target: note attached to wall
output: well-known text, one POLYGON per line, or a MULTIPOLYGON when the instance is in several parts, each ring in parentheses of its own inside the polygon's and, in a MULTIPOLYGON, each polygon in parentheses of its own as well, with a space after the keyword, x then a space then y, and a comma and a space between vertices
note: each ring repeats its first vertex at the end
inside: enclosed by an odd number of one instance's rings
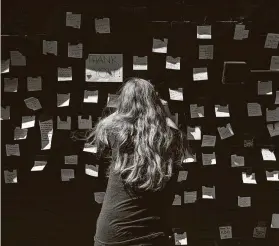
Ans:
POLYGON ((27 138, 28 129, 21 129, 20 127, 16 127, 14 131, 14 140, 22 140, 27 138))
POLYGON ((98 177, 99 167, 99 165, 95 165, 85 164, 85 174, 86 174, 93 177, 98 177))
POLYGON ((190 140, 201 140, 201 127, 199 126, 192 127, 188 126, 187 127, 187 139, 190 140))
POLYGON ((10 106, 1 106, 1 120, 10 120, 10 106))
POLYGON ((218 127, 218 130, 220 137, 222 140, 230 137, 234 135, 234 132, 233 131, 230 123, 229 123, 224 127, 218 127))
POLYGON ((225 239, 231 239, 232 237, 232 227, 230 226, 221 226, 223 227, 219 227, 220 237, 222 240, 225 239))
POLYGON ((87 59, 86 60, 86 82, 123 82, 123 55, 121 54, 89 54, 87 59))
POLYGON ((193 68, 193 80, 195 81, 199 81, 208 80, 208 75, 207 68, 205 67, 203 68, 193 68))
POLYGON ((276 158, 274 152, 268 149, 264 148, 262 150, 261 148, 262 157, 264 161, 276 161, 276 158))
POLYGON ((204 106, 199 106, 196 104, 190 104, 190 110, 191 118, 203 118, 204 116, 204 106))
POLYGON ((22 120, 21 129, 25 129, 34 127, 35 125, 35 116, 22 116, 22 120))
POLYGON ((258 103, 247 103, 247 107, 248 115, 249 117, 253 117, 262 116, 262 112, 261 105, 258 103))
POLYGON ((245 30, 245 25, 239 24, 237 24, 235 25, 234 38, 232 39, 237 40, 242 40, 248 38, 249 32, 249 30, 245 30))
POLYGON ((100 18, 102 19, 95 18, 95 29, 96 33, 101 33, 103 34, 112 32, 110 30, 110 19, 108 18, 100 18))
POLYGON ((277 228, 278 230, 279 226, 279 214, 273 213, 275 214, 272 214, 271 228, 277 228))
POLYGON ((258 81, 258 95, 272 95, 272 81, 258 81))
POLYGON ((204 166, 212 165, 216 165, 216 156, 214 151, 213 153, 207 154, 202 153, 202 162, 204 166))
POLYGON ((247 174, 249 173, 243 172, 242 173, 242 179, 243 183, 250 184, 257 184, 256 180, 255 173, 247 174))
POLYGON ((44 55, 51 54, 57 56, 57 41, 51 41, 43 40, 43 53, 44 55))
POLYGON ((53 135, 53 121, 51 118, 50 120, 44 121, 39 121, 40 130, 41 134, 41 150, 47 150, 51 148, 52 139, 53 135))
POLYGON ((270 171, 272 172, 266 171, 266 177, 267 181, 274 181, 278 182, 279 180, 279 171, 270 171))
POLYGON ((32 171, 43 171, 43 170, 47 164, 47 161, 36 161, 35 160, 34 165, 31 170, 32 171))
POLYGON ((229 105, 224 106, 220 105, 215 105, 215 113, 216 117, 230 117, 229 109, 229 105))
POLYGON ((172 205, 178 206, 181 205, 181 195, 177 194, 175 194, 174 199, 172 205))
POLYGON ((167 56, 166 59, 166 69, 176 70, 180 70, 180 59, 182 58, 178 57, 167 56))
POLYGON ((261 222, 254 228, 253 233, 253 238, 265 238, 266 236, 267 226, 266 228, 266 223, 263 223, 261 222))
POLYGON ((20 153, 19 144, 6 144, 6 155, 9 156, 20 156, 20 153))
POLYGON ((251 207, 251 197, 242 197, 238 196, 238 206, 241 207, 251 207))
POLYGON ((83 102, 86 103, 98 103, 98 90, 92 91, 85 90, 84 93, 84 98, 83 102))
POLYGON ((57 94, 57 107, 65 107, 69 106, 70 100, 70 93, 66 93, 68 94, 57 94))
POLYGON ((82 118, 82 116, 78 116, 78 129, 92 129, 92 117, 93 116, 89 115, 89 118, 82 118))
POLYGON ((203 135, 202 144, 201 146, 204 147, 214 147, 216 142, 216 136, 210 135, 203 135))
POLYGON ((214 46, 212 45, 199 45, 199 59, 204 60, 202 59, 211 60, 213 59, 213 52, 214 46))
POLYGON ((62 68, 58 67, 58 81, 72 81, 72 67, 62 68))
POLYGON ((174 233, 175 245, 187 245, 187 236, 186 232, 182 232, 184 233, 179 234, 181 233, 174 233))
POLYGON ((179 88, 175 90, 169 89, 170 100, 183 101, 183 88, 179 88))
POLYGON ((152 52, 157 53, 167 53, 168 40, 167 38, 159 39, 153 38, 153 43, 152 52))
POLYGON ((271 59, 270 66, 270 70, 279 71, 279 56, 272 56, 271 59))
POLYGON ((141 56, 143 57, 137 56, 133 56, 133 70, 147 70, 148 68, 148 56, 141 56))
POLYGON ((278 105, 279 103, 279 91, 276 91, 276 93, 275 104, 278 105))
POLYGON ((41 76, 37 76, 39 77, 27 77, 27 87, 28 91, 41 91, 42 89, 42 80, 41 76))
POLYGON ((266 121, 269 122, 279 121, 279 107, 277 107, 277 108, 273 110, 266 108, 266 121))
POLYGON ((39 100, 38 99, 33 97, 30 97, 24 100, 24 101, 27 107, 28 108, 33 110, 34 111, 41 109, 42 107, 39 100))
POLYGON ((18 51, 10 51, 11 63, 12 66, 26 66, 26 57, 23 55, 18 51))
POLYGON ((231 155, 231 167, 238 167, 243 166, 245 165, 245 161, 244 156, 240 156, 233 154, 235 155, 231 155))
POLYGON ((109 92, 107 99, 107 107, 109 107, 116 108, 118 104, 118 98, 119 96, 115 94, 110 94, 109 92))
POLYGON ((273 124, 271 123, 272 124, 267 124, 267 128, 271 137, 278 136, 279 134, 279 122, 277 122, 273 124))
POLYGON ((65 164, 76 165, 78 164, 78 155, 70 155, 68 156, 64 156, 64 162, 65 164))
POLYGON ((68 44, 68 57, 71 58, 82 58, 83 54, 83 44, 81 43, 73 45, 69 43, 68 44))
POLYGON ((92 153, 96 154, 97 152, 97 146, 95 145, 93 145, 89 143, 85 143, 84 146, 83 151, 86 152, 92 153))
POLYGON ((188 171, 184 170, 180 170, 178 176, 177 182, 180 182, 186 180, 188 175, 188 171))
POLYGON ((202 186, 202 198, 205 199, 214 199, 216 198, 215 193, 215 186, 212 187, 202 186))
POLYGON ((66 12, 66 26, 75 28, 80 29, 81 23, 81 14, 74 14, 71 12, 66 12))
POLYGON ((5 59, 7 60, 1 60, 1 74, 9 73, 10 71, 10 59, 5 59))
POLYGON ((4 92, 17 92, 18 90, 18 78, 4 78, 4 92))
POLYGON ((66 117, 66 120, 61 120, 60 116, 57 116, 57 129, 60 130, 71 130, 71 117, 69 116, 66 117))
POLYGON ((61 181, 70 181, 70 179, 74 179, 75 177, 74 169, 61 169, 61 181))
POLYGON ((183 163, 190 163, 197 162, 196 154, 194 153, 192 153, 186 149, 186 154, 185 152, 186 157, 187 158, 183 160, 183 163))
POLYGON ((197 39, 211 39, 211 25, 206 25, 208 26, 197 26, 197 39))
POLYGON ((4 170, 4 177, 5 183, 18 183, 17 172, 17 170, 16 169, 12 170, 14 171, 4 170))
POLYGON ((278 48, 279 38, 279 34, 272 33, 268 33, 266 37, 264 48, 276 49, 278 48))
POLYGON ((197 200, 197 191, 184 191, 184 202, 185 204, 190 203, 195 203, 197 200))

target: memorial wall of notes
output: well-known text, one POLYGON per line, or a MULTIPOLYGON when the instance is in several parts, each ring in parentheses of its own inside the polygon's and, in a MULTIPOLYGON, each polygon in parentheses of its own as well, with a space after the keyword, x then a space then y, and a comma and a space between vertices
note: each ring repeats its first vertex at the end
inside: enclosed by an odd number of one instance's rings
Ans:
MULTIPOLYGON (((56 223, 53 234, 36 229, 38 224, 32 223, 37 239, 21 234, 17 237, 32 245, 42 245, 38 238, 49 238, 49 244, 64 243, 61 237, 67 237, 67 244, 77 244, 92 245, 96 221, 106 188, 105 171, 109 162, 104 158, 97 158, 98 150, 95 146, 71 139, 73 132, 89 130, 102 114, 104 108, 114 110, 117 91, 125 79, 135 76, 151 80, 164 103, 168 103, 173 118, 186 134, 190 147, 178 177, 175 197, 170 215, 170 221, 173 232, 173 245, 278 245, 279 239, 279 43, 279 20, 271 9, 263 11, 263 18, 242 16, 243 12, 230 13, 228 7, 221 13, 192 5, 168 3, 164 12, 155 5, 137 7, 123 6, 106 7, 97 5, 92 10, 85 4, 78 7, 60 7, 54 11, 49 9, 40 18, 37 13, 13 15, 21 21, 22 25, 16 26, 16 21, 7 17, 10 12, 4 13, 2 33, 1 82, 2 188, 5 211, 13 212, 11 208, 26 198, 37 210, 43 208, 58 212, 48 216, 43 209, 41 221, 47 232, 56 223), (57 226, 64 218, 69 218, 66 231, 57 226), (81 235, 77 228, 88 225, 81 235), (36 17, 41 26, 36 25, 36 17)), ((7 237, 8 245, 19 245, 15 238, 7 237)), ((27 205, 22 205, 22 214, 26 213, 27 205)), ((19 229, 25 224, 16 224, 19 229)))

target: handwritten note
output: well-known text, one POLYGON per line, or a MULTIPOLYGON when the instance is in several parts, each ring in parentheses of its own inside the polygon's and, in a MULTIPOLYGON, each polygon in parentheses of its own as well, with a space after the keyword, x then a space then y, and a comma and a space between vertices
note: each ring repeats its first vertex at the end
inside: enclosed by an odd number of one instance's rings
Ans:
POLYGON ((109 92, 107 99, 107 107, 109 107, 116 108, 118 103, 118 100, 119 96, 115 94, 110 94, 109 92))
POLYGON ((19 140, 26 139, 27 137, 28 129, 21 129, 20 127, 16 127, 14 131, 14 140, 19 140))
POLYGON ((235 27, 234 36, 234 40, 242 40, 248 38, 249 30, 247 30, 245 29, 245 25, 240 24, 236 24, 235 27))
POLYGON ((141 57, 139 56, 133 56, 133 70, 147 70, 148 68, 148 57, 146 56, 141 57))
POLYGON ((41 91, 42 89, 42 80, 41 76, 37 76, 39 77, 27 77, 27 87, 28 91, 41 91))
POLYGON ((35 116, 22 116, 22 120, 21 129, 25 129, 34 127, 35 125, 35 116))
POLYGON ((10 120, 10 106, 1 106, 1 120, 10 120))
POLYGON ((64 163, 66 164, 77 165, 78 163, 78 155, 70 155, 68 156, 64 156, 64 163))
POLYGON ((216 136, 208 135, 203 135, 202 143, 202 147, 214 147, 216 142, 216 136))
POLYGON ((70 93, 66 93, 68 94, 57 94, 57 107, 65 107, 69 106, 70 100, 70 93))
POLYGON ((215 186, 212 187, 202 186, 202 198, 205 199, 214 199, 216 198, 215 193, 215 186))
POLYGON ((85 90, 84 93, 84 98, 83 102, 86 103, 98 103, 98 90, 92 91, 85 90))
POLYGON ((247 107, 248 115, 249 117, 262 116, 262 112, 261 105, 258 103, 247 103, 247 107))
POLYGON ((193 68, 193 80, 195 81, 199 81, 208 80, 208 75, 207 68, 205 67, 203 68, 193 68))
POLYGON ((42 107, 39 100, 38 99, 33 97, 30 97, 24 100, 24 101, 27 107, 28 108, 33 110, 34 111, 41 109, 42 107))
POLYGON ((190 110, 191 118, 203 118, 204 116, 204 106, 199 106, 196 104, 190 104, 190 110))
POLYGON ((237 167, 244 166, 245 162, 244 156, 240 156, 233 154, 235 155, 231 155, 231 167, 237 167))
POLYGON ((66 12, 66 26, 75 28, 80 29, 81 23, 81 14, 74 14, 71 12, 66 12))
POLYGON ((259 225, 254 228, 253 233, 253 238, 264 238, 266 237, 266 233, 267 227, 264 225, 259 224, 259 225))
POLYGON ((187 179, 188 171, 184 170, 180 170, 178 176, 177 182, 180 182, 187 179))
POLYGON ((268 33, 266 37, 264 48, 278 49, 276 48, 278 48, 279 38, 279 34, 272 33, 268 33))
POLYGON ((232 237, 232 227, 230 226, 221 226, 223 227, 219 227, 220 237, 222 240, 225 239, 231 239, 232 237))
POLYGON ((273 124, 271 123, 272 124, 267 124, 267 128, 271 137, 274 137, 279 135, 279 122, 277 122, 273 124))
POLYGON ((9 156, 20 156, 20 153, 19 144, 6 144, 6 155, 9 156))
POLYGON ((106 33, 110 33, 110 19, 108 18, 100 18, 102 19, 95 18, 95 27, 96 33, 102 33, 102 34, 106 33))
POLYGON ((182 58, 178 57, 167 56, 166 59, 166 69, 176 70, 180 70, 180 59, 182 58))
POLYGON ((277 228, 278 230, 279 226, 279 214, 273 213, 275 214, 272 214, 271 228, 277 228))
POLYGON ((275 104, 278 105, 279 103, 279 91, 276 91, 276 93, 275 104))
POLYGON ((197 26, 197 39, 211 39, 211 25, 206 25, 208 26, 197 26))
POLYGON ((211 45, 199 45, 199 59, 205 59, 212 60, 213 58, 213 47, 215 46, 211 45))
POLYGON ((179 88, 175 90, 171 89, 169 89, 170 100, 183 101, 183 88, 179 88))
POLYGON ((18 183, 17 175, 17 171, 16 169, 12 170, 14 171, 4 170, 4 177, 5 183, 18 183))
POLYGON ((190 203, 195 203, 197 200, 197 191, 184 191, 184 202, 185 204, 190 203))
POLYGON ((272 56, 271 59, 270 66, 270 70, 278 71, 279 69, 279 56, 272 56))
POLYGON ((265 81, 267 82, 262 81, 258 81, 258 95, 272 95, 272 81, 265 81))
POLYGON ((18 90, 18 78, 4 78, 4 92, 17 92, 18 90))
POLYGON ((35 160, 34 165, 31 170, 32 171, 43 171, 43 170, 47 164, 47 161, 43 160, 44 161, 36 161, 35 160))
POLYGON ((89 143, 85 143, 83 150, 85 152, 93 153, 96 154, 97 152, 97 146, 95 145, 93 145, 89 143))
POLYGON ((238 206, 241 207, 251 207, 251 197, 242 197, 238 196, 238 206))
POLYGON ((167 38, 159 39, 153 38, 153 43, 152 52, 157 53, 167 53, 168 40, 167 38))
POLYGON ((73 58, 82 58, 83 54, 83 44, 81 43, 74 45, 70 45, 72 44, 68 43, 68 57, 73 58))
POLYGON ((185 156, 186 154, 186 159, 183 160, 183 163, 192 163, 197 161, 196 154, 194 153, 190 153, 186 148, 186 151, 185 156))
POLYGON ((74 179, 75 177, 74 169, 61 169, 61 181, 70 181, 70 179, 74 179))
POLYGON ((219 127, 217 128, 219 133, 220 137, 222 140, 230 137, 234 135, 234 132, 233 131, 230 123, 229 123, 224 127, 219 127))
POLYGON ((57 56, 57 41, 51 41, 43 40, 43 53, 44 55, 51 54, 57 56))
POLYGON ((256 180, 255 173, 247 174, 249 173, 243 172, 242 173, 242 179, 243 183, 248 184, 257 184, 256 180))
POLYGON ((187 139, 190 140, 201 140, 201 127, 199 126, 192 127, 188 126, 187 127, 187 139))
POLYGON ((177 194, 176 193, 172 204, 172 205, 176 206, 181 205, 181 195, 177 194))
POLYGON ((215 105, 215 113, 216 117, 230 117, 229 109, 229 105, 223 106, 219 105, 215 105))
POLYGON ((276 161, 276 158, 274 152, 268 149, 264 148, 262 150, 261 148, 262 157, 264 161, 276 161))
POLYGON ((78 128, 81 129, 92 129, 92 119, 91 115, 89 115, 89 119, 85 118, 82 118, 82 116, 78 116, 78 128))
POLYGON ((11 65, 14 66, 26 66, 26 57, 23 55, 18 51, 10 51, 11 61, 11 65))
POLYGON ((277 107, 277 108, 273 110, 266 108, 266 121, 269 122, 279 121, 279 107, 277 107))
POLYGON ((10 71, 10 59, 5 59, 7 60, 2 60, 1 63, 1 74, 9 73, 10 71))
POLYGON ((98 177, 99 167, 99 165, 94 165, 86 164, 85 167, 85 174, 86 174, 93 177, 98 177))
POLYGON ((202 162, 204 166, 211 165, 216 165, 216 157, 215 152, 207 154, 202 153, 202 162))
POLYGON ((66 68, 62 68, 58 67, 58 81, 72 81, 72 68, 70 67, 66 68))
POLYGON ((174 233, 175 245, 187 245, 187 236, 186 232, 182 232, 184 233, 179 234, 181 233, 174 233))
POLYGON ((71 130, 71 117, 69 116, 67 116, 66 120, 61 120, 60 116, 57 116, 57 129, 62 130, 71 130))
POLYGON ((272 172, 266 171, 266 175, 267 181, 277 181, 278 183, 279 179, 279 171, 270 171, 272 172))
POLYGON ((87 59, 86 60, 86 82, 123 82, 123 55, 121 54, 89 54, 87 59))
POLYGON ((44 121, 39 121, 40 130, 41 134, 41 150, 47 150, 51 148, 52 139, 53 133, 53 121, 51 118, 50 120, 44 121))

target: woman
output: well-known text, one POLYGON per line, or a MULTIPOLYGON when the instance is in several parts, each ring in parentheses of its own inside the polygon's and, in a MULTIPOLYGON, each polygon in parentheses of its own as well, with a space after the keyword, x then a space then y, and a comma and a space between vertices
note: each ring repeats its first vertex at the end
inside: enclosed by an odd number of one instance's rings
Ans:
POLYGON ((108 184, 101 211, 97 222, 94 246, 139 245, 169 245, 169 236, 172 232, 167 217, 174 198, 174 186, 177 180, 178 172, 178 167, 184 159, 184 135, 170 118, 171 116, 167 105, 163 106, 152 84, 144 79, 131 78, 120 88, 116 112, 98 121, 88 136, 88 141, 97 145, 98 153, 102 153, 106 149, 111 149, 111 160, 108 172, 108 184))

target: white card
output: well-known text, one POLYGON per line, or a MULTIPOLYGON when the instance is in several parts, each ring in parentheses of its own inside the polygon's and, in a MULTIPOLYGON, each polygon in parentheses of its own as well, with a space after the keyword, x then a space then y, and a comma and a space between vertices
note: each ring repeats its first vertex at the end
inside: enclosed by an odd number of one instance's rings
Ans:
POLYGON ((78 116, 78 129, 92 129, 92 119, 91 115, 89 115, 89 119, 85 118, 82 118, 82 116, 78 116))
POLYGON ((43 54, 45 55, 49 54, 53 54, 53 55, 57 56, 57 41, 49 41, 43 40, 43 54))
POLYGON ((279 69, 279 56, 272 56, 271 59, 270 66, 270 70, 273 70, 278 71, 279 69))
POLYGON ((17 92, 18 90, 18 78, 4 78, 4 92, 17 92))
POLYGON ((34 111, 41 109, 42 107, 39 100, 38 99, 33 97, 30 97, 24 100, 24 101, 27 107, 28 108, 33 110, 34 111))
POLYGON ((200 39, 211 39, 211 25, 206 25, 208 26, 197 26, 197 38, 200 39))
POLYGON ((199 81, 208 80, 208 74, 206 66, 205 68, 193 68, 193 80, 195 81, 199 81))
POLYGON ((69 106, 70 100, 70 93, 66 93, 68 94, 57 94, 57 107, 65 107, 69 106))
POLYGON ((66 12, 66 26, 75 28, 80 29, 81 23, 81 14, 72 14, 72 12, 66 12))
POLYGON ((12 171, 4 170, 4 175, 5 183, 18 183, 17 172, 17 170, 15 169, 12 171))
POLYGON ((218 130, 220 137, 222 140, 230 137, 234 135, 234 133, 230 124, 229 122, 226 126, 227 127, 218 127, 218 130))
POLYGON ((21 129, 25 129, 34 127, 35 125, 35 116, 22 116, 22 120, 21 129))
POLYGON ((170 100, 183 101, 183 88, 179 88, 175 90, 169 89, 170 99, 170 100))
POLYGON ((258 95, 272 95, 272 81, 258 81, 258 95))
POLYGON ((261 105, 258 103, 247 103, 247 107, 248 115, 249 117, 262 116, 262 112, 261 105))
POLYGON ((168 38, 167 40, 167 38, 159 39, 153 38, 153 43, 152 52, 157 53, 167 53, 168 38))
POLYGON ((216 136, 208 135, 203 135, 202 143, 202 147, 214 147, 216 142, 216 136))
POLYGON ((19 144, 6 144, 6 155, 9 156, 20 156, 20 153, 19 144))
POLYGON ((72 67, 64 68, 62 68, 58 67, 58 81, 72 81, 72 67))
POLYGON ((199 45, 199 59, 207 59, 212 60, 213 58, 213 52, 214 46, 212 45, 199 45))
POLYGON ((84 98, 83 102, 86 103, 98 103, 98 90, 92 91, 85 90, 84 93, 84 98))
POLYGON ((108 18, 100 18, 102 19, 95 18, 95 27, 96 33, 110 33, 110 19, 108 18))
POLYGON ((23 55, 18 51, 10 51, 11 61, 11 65, 14 66, 26 66, 26 57, 23 55))
POLYGON ((61 169, 61 181, 71 181, 69 180, 75 178, 74 169, 61 169))
POLYGON ((279 179, 279 171, 270 171, 272 172, 266 171, 266 175, 267 181, 277 181, 278 183, 279 179))
POLYGON ((230 226, 221 226, 223 227, 219 227, 220 237, 222 239, 231 239, 232 237, 232 227, 230 226))
POLYGON ((180 70, 180 59, 182 58, 178 57, 167 56, 166 59, 166 69, 176 70, 180 70))
POLYGON ((42 171, 45 167, 47 163, 47 161, 36 161, 35 160, 34 165, 31 170, 32 171, 42 171))
POLYGON ((178 175, 177 182, 180 182, 187 179, 188 173, 188 171, 184 170, 180 170, 178 175))
POLYGON ((71 117, 69 116, 68 115, 66 121, 62 120, 61 120, 60 116, 57 116, 57 129, 60 130, 71 130, 71 117))
POLYGON ((243 183, 250 184, 257 184, 255 176, 255 173, 249 174, 245 173, 247 172, 242 172, 242 179, 243 183))
POLYGON ((201 127, 199 126, 192 127, 188 126, 187 127, 187 139, 190 140, 201 140, 201 127))
POLYGON ((203 118, 204 116, 204 106, 199 106, 196 104, 190 104, 190 110, 191 118, 203 118))
POLYGON ((279 107, 277 107, 277 108, 273 110, 266 108, 266 121, 269 122, 279 121, 279 107))
POLYGON ((2 60, 1 63, 1 74, 9 73, 10 71, 10 59, 6 59, 8 60, 2 60))
POLYGON ((97 152, 97 146, 96 145, 92 145, 89 143, 85 143, 83 150, 85 152, 93 153, 96 154, 97 152))
POLYGON ((1 120, 10 120, 10 106, 1 106, 1 120))
POLYGON ((202 186, 202 198, 205 199, 214 199, 216 198, 215 193, 215 186, 212 187, 202 186))
POLYGON ((219 105, 215 105, 215 113, 216 117, 230 117, 229 109, 229 105, 223 106, 219 105))
POLYGON ((77 165, 78 163, 78 155, 71 155, 67 156, 64 156, 64 160, 65 164, 70 164, 77 165))
POLYGON ((235 155, 231 155, 231 167, 238 167, 243 166, 245 165, 245 161, 244 156, 240 156, 233 154, 235 155))
POLYGON ((76 45, 71 45, 69 42, 68 45, 68 57, 73 58, 82 58, 83 54, 83 45, 84 44, 80 43, 76 45))
POLYGON ((52 139, 53 135, 53 121, 51 118, 50 120, 44 121, 39 121, 40 130, 41 134, 41 150, 47 150, 51 148, 52 139))
POLYGON ((276 48, 278 48, 279 38, 279 34, 272 33, 268 33, 266 37, 264 48, 278 49, 276 48))
POLYGON ((28 129, 21 129, 20 127, 16 127, 14 131, 14 140, 22 140, 27 138, 28 129))
POLYGON ((192 191, 186 192, 188 191, 184 191, 184 202, 185 204, 190 203, 195 203, 197 200, 197 191, 192 191))
POLYGON ((264 161, 276 161, 276 158, 274 152, 268 149, 263 149, 265 148, 261 149, 262 157, 264 161))
POLYGON ((207 154, 202 153, 202 162, 204 166, 211 165, 216 165, 216 156, 214 151, 213 153, 207 154))
POLYGON ((42 89, 42 80, 41 76, 37 76, 39 77, 27 77, 27 87, 28 91, 41 91, 42 89))
POLYGON ((241 207, 251 207, 251 197, 242 197, 238 196, 238 206, 241 207))
POLYGON ((147 70, 148 68, 148 57, 146 56, 141 57, 137 56, 133 56, 133 70, 147 70))
POLYGON ((95 165, 86 164, 85 167, 85 174, 86 174, 93 177, 98 177, 99 165, 93 166, 95 165))

